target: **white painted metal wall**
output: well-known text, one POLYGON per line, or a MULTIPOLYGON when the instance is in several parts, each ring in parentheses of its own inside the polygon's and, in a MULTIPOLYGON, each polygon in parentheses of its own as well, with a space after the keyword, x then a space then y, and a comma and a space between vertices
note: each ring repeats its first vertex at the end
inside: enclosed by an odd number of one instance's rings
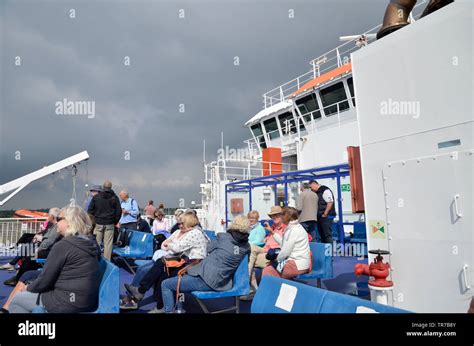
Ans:
POLYGON ((474 290, 473 254, 474 250, 472 213, 473 209, 473 164, 472 43, 473 10, 471 1, 459 0, 354 53, 352 57, 357 110, 359 121, 366 218, 369 224, 379 221, 386 233, 368 231, 368 249, 387 249, 392 252, 388 259, 394 267, 391 276, 395 284, 394 293, 389 301, 398 307, 418 312, 466 312, 474 290), (404 101, 414 106, 411 111, 399 112, 393 107, 386 113, 384 107, 388 104, 401 106, 404 101), (459 140, 459 145, 444 148, 442 143, 459 140), (462 217, 456 216, 461 209, 462 217))
POLYGON ((351 109, 343 113, 345 121, 339 125, 335 123, 322 128, 317 128, 313 134, 305 136, 306 140, 301 146, 298 169, 302 169, 347 163, 347 146, 359 146, 358 128, 355 114, 355 110, 351 109))

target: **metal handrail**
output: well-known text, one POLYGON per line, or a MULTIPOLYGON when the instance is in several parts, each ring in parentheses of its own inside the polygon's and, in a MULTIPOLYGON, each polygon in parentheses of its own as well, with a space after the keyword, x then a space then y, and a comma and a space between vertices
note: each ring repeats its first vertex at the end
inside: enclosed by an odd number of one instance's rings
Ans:
MULTIPOLYGON (((357 42, 358 38, 345 42, 310 61, 311 69, 307 72, 264 93, 263 95, 264 109, 276 103, 281 102, 288 98, 291 94, 299 89, 306 82, 319 76, 324 72, 342 66, 342 65, 350 62, 350 55, 346 60, 340 57, 359 49, 355 43, 357 42), (336 62, 328 66, 328 63, 334 61, 336 62), (320 68, 324 65, 324 69, 320 68)), ((426 0, 420 2, 413 8, 412 13, 417 12, 412 18, 419 18, 422 12, 420 9, 419 13, 420 6, 426 3, 426 0)), ((376 26, 369 29, 359 36, 375 34, 383 24, 379 24, 376 26)))
MULTIPOLYGON (((298 132, 298 126, 297 122, 309 123, 302 118, 308 116, 306 115, 311 115, 311 122, 318 121, 325 119, 332 118, 337 115, 340 124, 340 114, 347 111, 351 108, 350 104, 356 97, 351 97, 344 100, 337 102, 314 111, 305 113, 301 115, 297 114, 297 121, 295 124, 287 127, 286 126, 281 129, 284 131, 288 128, 288 133, 283 133, 283 137, 284 136, 288 135, 288 141, 291 141, 291 135, 296 133, 290 132, 293 130, 298 132), (328 115, 324 113, 324 110, 330 108, 336 106, 336 112, 332 113, 328 115), (342 111, 340 105, 345 102, 349 102, 349 107, 343 110, 342 111), (313 114, 318 112, 322 115, 320 119, 314 119, 313 114)), ((269 135, 277 132, 279 133, 280 129, 277 129, 258 136, 254 137, 244 140, 244 143, 254 142, 260 148, 260 141, 262 138, 268 142, 277 139, 277 138, 271 139, 269 135)), ((278 138, 282 138, 281 137, 280 134, 278 138)), ((308 130, 307 125, 306 128, 308 130)))

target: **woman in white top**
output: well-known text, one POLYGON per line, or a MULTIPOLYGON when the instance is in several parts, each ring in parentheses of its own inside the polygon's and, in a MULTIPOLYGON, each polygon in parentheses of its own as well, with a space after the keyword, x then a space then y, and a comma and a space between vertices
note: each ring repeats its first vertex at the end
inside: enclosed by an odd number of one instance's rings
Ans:
POLYGON ((284 207, 282 216, 283 222, 288 225, 283 235, 270 231, 273 235, 275 241, 281 244, 281 248, 275 261, 272 261, 263 271, 263 275, 267 275, 279 277, 286 279, 292 279, 299 275, 304 274, 310 271, 311 264, 311 260, 308 234, 304 228, 298 222, 298 211, 292 207, 284 207))
POLYGON ((154 216, 155 214, 155 220, 153 221, 152 232, 155 236, 158 232, 163 231, 169 232, 167 231, 169 231, 171 227, 170 228, 169 220, 165 218, 164 212, 160 210, 156 210, 154 216))
MULTIPOLYGON (((198 226, 199 222, 198 218, 192 213, 184 213, 180 220, 180 230, 175 232, 166 240, 161 244, 161 249, 169 254, 183 258, 188 263, 193 260, 201 260, 207 256, 207 246, 210 241, 207 235, 198 226)), ((163 304, 161 290, 161 282, 166 279, 177 275, 177 272, 183 267, 166 269, 163 260, 159 259, 151 263, 144 273, 138 278, 134 278, 131 285, 125 283, 125 287, 128 292, 129 298, 122 300, 121 309, 136 309, 138 304, 143 298, 146 291, 154 286, 154 297, 157 303, 157 307, 151 311, 156 312, 162 312, 163 304), (136 302, 131 302, 132 299, 136 302)))

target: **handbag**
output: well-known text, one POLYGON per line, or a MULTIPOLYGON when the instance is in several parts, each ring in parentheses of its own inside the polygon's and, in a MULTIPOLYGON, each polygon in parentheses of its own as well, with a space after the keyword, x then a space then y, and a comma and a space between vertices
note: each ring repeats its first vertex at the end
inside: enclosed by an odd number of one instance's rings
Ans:
POLYGON ((178 256, 169 256, 165 257, 162 257, 162 261, 169 277, 170 273, 170 269, 173 268, 179 268, 183 266, 187 262, 182 257, 178 256))
POLYGON ((130 240, 129 233, 130 231, 126 229, 120 229, 118 232, 117 240, 116 241, 116 245, 119 247, 124 247, 129 246, 130 240))

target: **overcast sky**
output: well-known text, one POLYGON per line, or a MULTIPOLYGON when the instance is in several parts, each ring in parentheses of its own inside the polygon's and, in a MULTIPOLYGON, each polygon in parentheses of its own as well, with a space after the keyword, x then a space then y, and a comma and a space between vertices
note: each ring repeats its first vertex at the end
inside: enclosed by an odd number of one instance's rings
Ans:
MULTIPOLYGON (((31 1, 5 0, 0 2, 0 184, 85 150, 90 154, 90 162, 79 166, 77 195, 80 202, 85 198, 84 183, 99 184, 110 178, 117 192, 126 187, 143 208, 149 198, 171 207, 176 206, 182 197, 188 205, 192 199, 200 204, 199 185, 203 180, 202 157, 202 141, 206 139, 207 161, 215 160, 220 143, 220 132, 224 131, 225 145, 240 148, 251 133, 242 124, 262 109, 262 93, 310 70, 309 61, 340 44, 339 36, 361 33, 381 22, 388 0, 269 1, 31 1), (66 99, 73 101, 95 101, 95 117, 56 114, 56 102, 66 99), (130 57, 130 66, 124 65, 125 57, 130 57), (239 58, 239 66, 234 66, 234 56, 239 58), (289 18, 289 9, 294 10, 294 18, 289 18), (180 104, 184 104, 184 112, 180 113, 180 104)), ((34 182, 11 200, 2 209, 62 207, 67 204, 72 194, 71 172, 63 172, 34 182)))

